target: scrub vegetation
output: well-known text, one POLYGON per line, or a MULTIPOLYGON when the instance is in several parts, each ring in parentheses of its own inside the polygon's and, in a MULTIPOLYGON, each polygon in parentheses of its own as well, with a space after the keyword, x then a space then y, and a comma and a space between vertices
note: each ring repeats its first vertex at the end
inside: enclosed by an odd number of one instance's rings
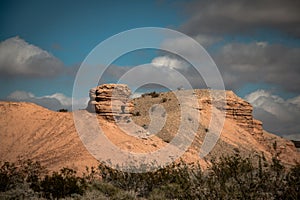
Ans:
POLYGON ((263 155, 254 161, 251 157, 243 158, 238 153, 233 155, 212 160, 212 164, 209 169, 202 171, 198 164, 188 165, 184 163, 174 163, 166 167, 152 172, 142 173, 128 173, 111 168, 101 163, 98 167, 87 168, 85 173, 79 177, 74 170, 65 167, 58 172, 49 173, 40 163, 29 160, 24 161, 20 161, 16 163, 2 162, 0 172, 0 198, 3 199, 153 199, 260 199, 300 199, 300 164, 288 169, 283 166, 279 160, 274 157, 271 163, 266 160, 263 155))

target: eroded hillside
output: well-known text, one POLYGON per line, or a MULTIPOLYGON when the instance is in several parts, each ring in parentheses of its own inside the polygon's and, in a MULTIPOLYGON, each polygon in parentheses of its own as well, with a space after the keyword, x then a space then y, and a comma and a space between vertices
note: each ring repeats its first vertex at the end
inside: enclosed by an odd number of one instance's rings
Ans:
MULTIPOLYGON (((74 125, 73 116, 71 112, 64 113, 51 111, 31 103, 17 102, 0 102, 0 136, 1 140, 0 151, 0 161, 15 161, 18 159, 31 159, 39 161, 51 170, 57 170, 62 167, 67 166, 74 168, 81 172, 85 171, 85 166, 96 166, 99 162, 92 156, 91 156, 82 143, 77 133, 74 125)), ((263 153, 268 160, 277 153, 280 160, 287 165, 293 165, 296 161, 300 162, 300 156, 292 142, 272 134, 268 133, 262 129, 262 123, 252 118, 252 106, 237 96, 232 92, 226 91, 226 106, 221 108, 217 106, 220 104, 215 104, 216 112, 211 112, 212 109, 211 98, 209 94, 209 90, 196 90, 192 93, 197 97, 198 102, 198 106, 194 106, 186 100, 185 106, 191 106, 199 112, 199 118, 191 119, 192 121, 196 119, 199 126, 195 134, 196 136, 187 152, 182 156, 182 160, 188 162, 199 162, 204 169, 210 164, 209 160, 222 155, 240 152, 239 153, 246 156, 251 155, 260 155, 263 153), (220 137, 217 143, 213 149, 204 159, 200 159, 199 154, 200 149, 206 134, 210 134, 212 127, 208 127, 211 117, 218 119, 221 114, 221 110, 226 108, 226 117, 220 137), (277 144, 277 148, 276 153, 273 147, 275 140, 277 144)), ((114 144, 124 150, 141 153, 147 153, 156 151, 169 143, 177 132, 180 122, 180 117, 181 107, 178 101, 172 92, 168 92, 153 96, 148 95, 132 100, 134 108, 132 119, 128 121, 126 126, 130 128, 133 123, 139 125, 141 129, 147 132, 151 123, 150 112, 158 108, 163 109, 166 121, 162 128, 159 132, 148 137, 136 137, 132 135, 128 135, 118 127, 116 123, 99 116, 97 118, 99 124, 104 131, 108 139, 114 144)), ((86 116, 92 115, 88 112, 83 110, 76 112, 81 112, 86 116)), ((217 119, 214 123, 218 123, 217 119)))

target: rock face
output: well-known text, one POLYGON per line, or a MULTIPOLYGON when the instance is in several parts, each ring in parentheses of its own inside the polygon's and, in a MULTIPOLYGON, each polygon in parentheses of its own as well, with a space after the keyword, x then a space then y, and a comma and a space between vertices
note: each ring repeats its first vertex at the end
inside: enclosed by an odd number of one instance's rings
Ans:
POLYGON ((236 95, 231 91, 225 91, 225 95, 222 91, 213 91, 202 89, 198 89, 194 91, 199 101, 199 110, 206 110, 212 106, 216 107, 219 110, 225 110, 226 118, 235 121, 235 125, 236 124, 245 130, 253 135, 260 137, 263 133, 262 122, 258 120, 254 119, 252 114, 253 108, 251 104, 236 95), (214 92, 214 97, 211 96, 210 92, 214 92), (212 98, 214 98, 214 103, 212 103, 212 98), (226 95, 226 101, 223 100, 226 95))
POLYGON ((134 107, 134 106, 130 101, 129 103, 129 98, 131 94, 131 91, 127 85, 121 84, 105 84, 98 86, 95 88, 90 89, 89 96, 90 96, 90 100, 88 104, 87 110, 90 112, 95 112, 100 115, 105 117, 108 119, 118 119, 124 117, 130 117, 133 111, 134 107))
POLYGON ((227 91, 226 94, 226 117, 229 118, 234 119, 238 125, 244 128, 254 135, 260 135, 263 133, 262 122, 258 120, 254 119, 252 114, 253 108, 251 104, 235 95, 232 91, 227 91))

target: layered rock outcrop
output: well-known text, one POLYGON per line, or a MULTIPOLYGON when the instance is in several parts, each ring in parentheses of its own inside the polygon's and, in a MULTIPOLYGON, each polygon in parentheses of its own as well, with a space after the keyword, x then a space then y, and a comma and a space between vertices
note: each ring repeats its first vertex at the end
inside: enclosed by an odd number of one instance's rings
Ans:
POLYGON ((87 110, 91 112, 94 112, 109 119, 118 119, 122 117, 130 117, 133 111, 134 107, 134 106, 130 101, 129 103, 129 98, 131 94, 131 91, 127 85, 123 84, 104 84, 91 89, 90 90, 89 92, 90 100, 88 104, 87 110))
POLYGON ((259 135, 263 133, 262 124, 262 122, 258 120, 254 119, 252 114, 253 108, 251 104, 235 95, 232 91, 227 91, 226 94, 226 117, 229 118, 234 119, 238 125, 244 128, 253 134, 259 135))
MULTIPOLYGON (((95 112, 100 115, 105 117, 108 119, 117 119, 124 118, 128 119, 132 114, 134 110, 134 105, 128 100, 131 94, 131 90, 127 85, 123 84, 104 84, 91 89, 90 88, 89 97, 90 95, 90 100, 88 104, 87 110, 91 112, 95 112)), ((236 95, 231 91, 225 91, 226 99, 226 104, 222 104, 225 102, 221 99, 225 96, 223 95, 218 95, 218 91, 214 91, 216 95, 215 94, 214 104, 218 109, 226 111, 226 118, 234 120, 236 124, 246 130, 250 133, 254 135, 259 136, 263 134, 262 122, 258 120, 254 119, 252 114, 253 108, 251 104, 236 95)), ((206 104, 212 106, 212 96, 209 94, 213 91, 207 90, 195 90, 195 93, 197 93, 200 108, 206 104)), ((219 91, 220 94, 223 91, 219 91)))
MULTIPOLYGON (((234 120, 236 124, 248 131, 250 133, 258 136, 263 134, 263 131, 262 122, 253 118, 252 111, 253 113, 253 108, 251 104, 236 95, 231 91, 226 91, 224 96, 226 96, 226 105, 222 99, 223 95, 218 95, 218 92, 221 93, 222 91, 213 91, 216 93, 216 97, 221 96, 219 100, 218 98, 214 99, 214 104, 217 108, 221 110, 225 110, 226 116, 226 118, 234 120)), ((200 104, 207 104, 211 105, 212 103, 211 96, 208 91, 204 90, 198 90, 198 93, 203 93, 199 97, 200 104)))

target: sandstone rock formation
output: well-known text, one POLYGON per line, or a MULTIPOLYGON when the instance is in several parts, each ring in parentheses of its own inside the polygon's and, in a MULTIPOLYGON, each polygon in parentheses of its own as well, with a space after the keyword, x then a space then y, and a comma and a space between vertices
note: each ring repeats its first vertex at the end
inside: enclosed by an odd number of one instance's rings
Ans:
POLYGON ((236 124, 250 132, 252 134, 260 136, 263 133, 262 122, 258 120, 254 119, 252 114, 253 108, 251 104, 236 95, 231 91, 226 91, 226 103, 225 107, 226 113, 226 117, 235 121, 236 121, 236 124))
MULTIPOLYGON (((141 154, 154 152, 173 144, 169 142, 177 132, 180 124, 181 110, 185 111, 186 105, 199 110, 199 119, 191 118, 191 122, 200 124, 195 134, 195 138, 189 149, 179 158, 186 163, 199 162, 204 169, 210 165, 210 160, 224 155, 228 155, 238 152, 242 156, 252 155, 256 157, 263 154, 270 161, 275 154, 285 166, 290 166, 300 162, 300 154, 292 142, 263 130, 261 122, 253 119, 251 105, 230 91, 226 91, 226 102, 225 106, 220 103, 222 99, 217 96, 215 100, 218 112, 226 108, 226 119, 217 143, 209 154, 203 160, 199 155, 205 137, 213 132, 212 128, 208 125, 213 117, 218 124, 219 112, 212 114, 211 90, 194 90, 198 103, 197 107, 187 99, 182 106, 173 92, 160 93, 156 96, 146 95, 132 100, 134 107, 134 113, 140 113, 131 116, 132 121, 122 121, 118 123, 104 119, 116 116, 130 116, 133 108, 133 104, 128 102, 130 91, 126 85, 106 84, 90 90, 91 100, 88 107, 90 111, 96 112, 105 117, 97 117, 96 120, 108 139, 117 147, 123 150, 141 154), (160 132, 150 132, 151 124, 157 118, 151 118, 151 112, 164 107, 166 121, 160 132), (133 123, 139 125, 143 130, 135 134, 136 130, 133 123), (112 109, 112 101, 118 102, 119 107, 112 109), (277 149, 272 148, 276 141, 277 149), (125 105, 124 112, 121 107, 125 105)), ((0 139, 0 161, 6 161, 15 162, 19 159, 32 159, 40 162, 51 170, 58 170, 63 167, 69 167, 76 170, 80 173, 85 172, 87 166, 97 166, 98 162, 87 150, 78 134, 74 121, 74 112, 81 113, 87 122, 93 122, 94 115, 84 110, 63 113, 51 111, 31 103, 17 102, 0 102, 0 139)), ((97 140, 93 137, 90 141, 97 140)))
POLYGON ((132 113, 134 107, 132 103, 128 101, 131 94, 131 91, 127 85, 123 84, 104 84, 99 86, 95 88, 90 89, 89 96, 90 96, 90 100, 88 104, 87 110, 91 112, 95 112, 100 115, 105 117, 106 118, 111 120, 113 119, 117 119, 124 117, 130 117, 132 113))
MULTIPOLYGON (((199 122, 199 128, 195 135, 195 140, 187 152, 188 156, 182 158, 185 160, 193 160, 191 155, 195 155, 199 152, 205 138, 209 134, 213 134, 215 130, 214 127, 222 123, 221 119, 224 111, 226 116, 221 132, 220 137, 213 149, 206 158, 208 159, 231 153, 236 153, 235 150, 238 149, 240 155, 246 156, 252 154, 256 157, 263 154, 269 160, 280 151, 279 158, 282 162, 292 164, 297 160, 300 161, 300 156, 292 142, 269 133, 263 130, 262 122, 253 118, 252 112, 253 108, 250 104, 230 91, 218 91, 203 89, 194 89, 193 93, 198 101, 198 105, 192 105, 188 99, 182 105, 178 101, 173 91, 169 92, 161 93, 155 98, 148 95, 133 99, 135 112, 140 114, 132 117, 133 121, 139 125, 145 127, 149 130, 152 120, 150 113, 156 105, 161 105, 165 110, 166 121, 163 129, 154 135, 160 137, 163 141, 168 142, 172 141, 180 127, 181 110, 186 111, 186 106, 192 106, 193 109, 199 110, 199 119, 191 118, 191 122, 199 122), (275 151, 273 147, 274 142, 277 142, 278 149, 275 151), (226 95, 226 103, 223 102, 226 95), (214 114, 211 110, 215 110, 214 114), (211 95, 213 93, 216 95, 211 95)), ((180 93, 188 92, 183 90, 180 93)))
POLYGON ((258 136, 258 137, 263 134, 262 122, 253 118, 252 111, 253 113, 253 108, 251 104, 236 95, 231 91, 220 91, 215 91, 199 89, 196 89, 194 93, 196 94, 199 102, 200 110, 208 110, 206 109, 214 105, 217 109, 225 111, 226 115, 226 118, 235 121, 235 125, 236 124, 247 131, 253 135, 258 136), (226 101, 223 99, 226 95, 226 101), (214 92, 214 95, 211 95, 212 92, 214 92), (212 104, 212 98, 214 99, 212 104))

